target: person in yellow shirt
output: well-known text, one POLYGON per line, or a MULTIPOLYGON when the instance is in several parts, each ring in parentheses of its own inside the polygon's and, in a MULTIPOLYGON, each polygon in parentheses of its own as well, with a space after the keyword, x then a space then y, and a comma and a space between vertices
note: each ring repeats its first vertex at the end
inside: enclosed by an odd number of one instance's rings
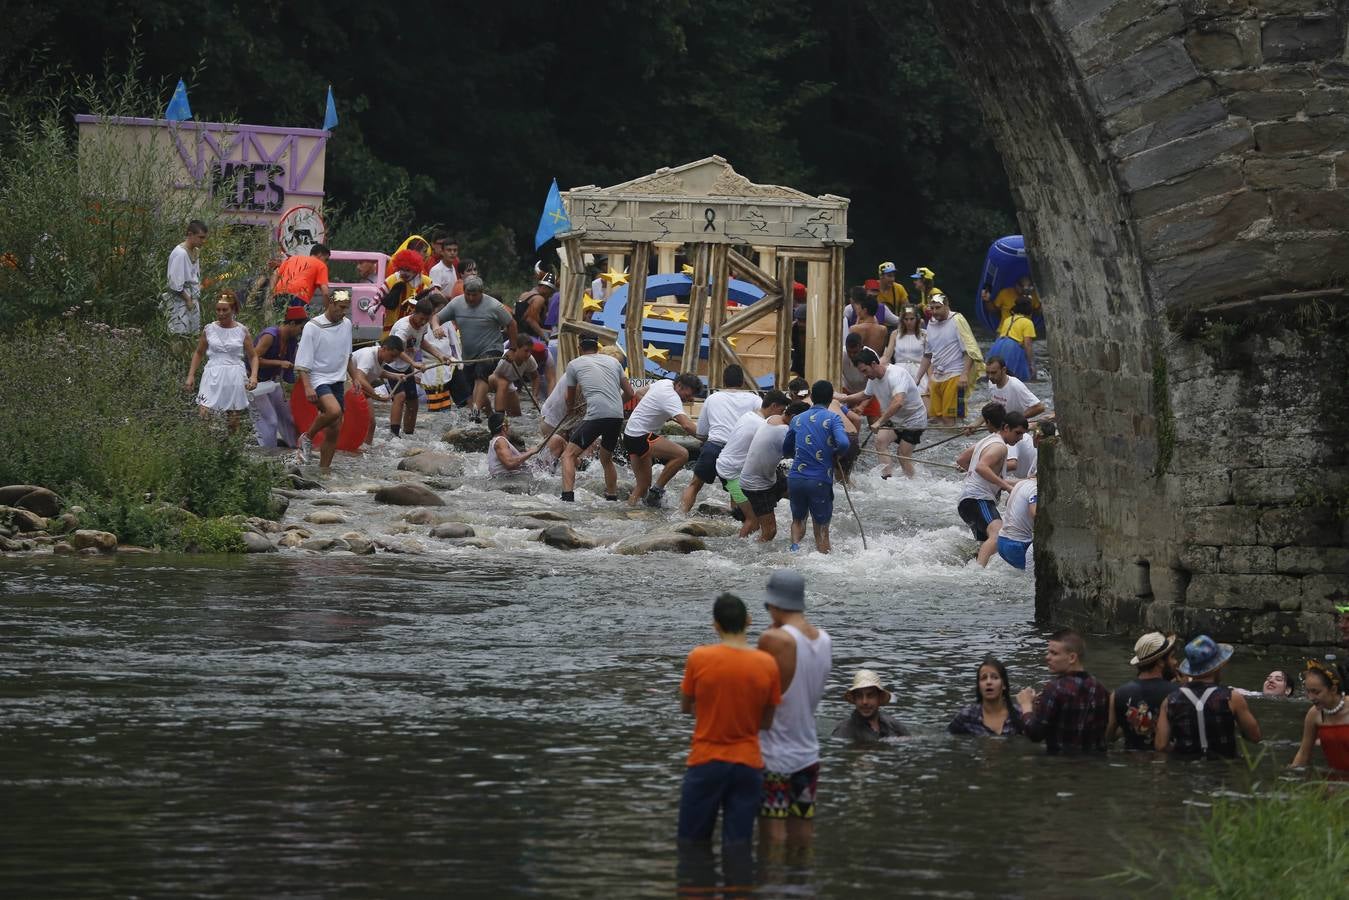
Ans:
POLYGON ((981 298, 990 312, 996 310, 999 314, 999 329, 1012 315, 1017 299, 1022 296, 1029 297, 1031 305, 1031 316, 1041 310, 1041 303, 1032 280, 1028 274, 1019 278, 1015 285, 1002 289, 994 298, 987 287, 982 291, 981 298))
POLYGON ((919 267, 910 276, 914 288, 913 293, 916 305, 926 314, 929 298, 936 294, 944 294, 945 292, 935 286, 935 273, 928 267, 919 267))
POLYGON ((989 351, 989 356, 1000 356, 1004 361, 1008 372, 1024 382, 1034 380, 1036 375, 1033 353, 1033 344, 1037 335, 1031 316, 1031 302, 1028 296, 1019 294, 1012 312, 999 326, 997 338, 989 351))
POLYGON ((908 303, 908 291, 896 281, 897 269, 894 262, 887 261, 882 263, 878 266, 879 288, 876 297, 878 302, 889 307, 891 312, 895 313, 908 303))

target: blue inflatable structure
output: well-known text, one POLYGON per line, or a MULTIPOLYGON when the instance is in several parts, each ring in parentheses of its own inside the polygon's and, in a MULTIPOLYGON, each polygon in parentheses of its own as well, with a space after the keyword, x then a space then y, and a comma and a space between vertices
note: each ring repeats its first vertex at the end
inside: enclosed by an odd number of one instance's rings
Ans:
MULTIPOLYGON (((1000 323, 998 312, 989 310, 982 299, 982 290, 988 290, 991 297, 996 297, 1001 290, 1014 286, 1019 279, 1031 273, 1023 235, 1008 235, 997 239, 991 244, 987 253, 984 269, 975 296, 975 308, 983 324, 996 333, 1000 323)), ((1043 336, 1044 326, 1042 315, 1037 311, 1033 317, 1037 331, 1043 336)))
MULTIPOLYGON (((687 331, 687 323, 660 318, 642 318, 641 343, 668 349, 672 355, 682 354, 687 331)), ((644 302, 650 302, 662 297, 672 296, 687 298, 691 292, 692 277, 682 274, 660 274, 648 276, 644 302)), ((629 285, 620 285, 606 300, 603 308, 595 317, 594 322, 623 334, 628 303, 629 285)), ((763 291, 748 282, 733 279, 729 281, 728 296, 730 301, 743 305, 749 305, 763 298, 763 291)), ((652 360, 643 359, 645 371, 649 376, 664 377, 668 371, 652 360)), ((706 358, 710 351, 709 329, 704 325, 700 348, 700 358, 706 358)), ((769 375, 757 380, 761 389, 771 389, 774 385, 774 377, 769 375)), ((632 360, 628 369, 632 370, 632 360)))

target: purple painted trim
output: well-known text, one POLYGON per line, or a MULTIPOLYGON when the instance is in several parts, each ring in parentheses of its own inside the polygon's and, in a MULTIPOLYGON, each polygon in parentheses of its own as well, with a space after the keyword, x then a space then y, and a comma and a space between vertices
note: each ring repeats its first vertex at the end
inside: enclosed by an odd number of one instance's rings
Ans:
POLYGON ((105 117, 88 114, 76 114, 75 121, 81 124, 97 124, 101 122, 123 125, 152 126, 166 126, 211 131, 226 131, 238 133, 262 133, 273 134, 277 133, 311 137, 325 137, 331 135, 328 130, 280 126, 236 125, 224 123, 194 122, 175 122, 163 119, 132 117, 105 117))

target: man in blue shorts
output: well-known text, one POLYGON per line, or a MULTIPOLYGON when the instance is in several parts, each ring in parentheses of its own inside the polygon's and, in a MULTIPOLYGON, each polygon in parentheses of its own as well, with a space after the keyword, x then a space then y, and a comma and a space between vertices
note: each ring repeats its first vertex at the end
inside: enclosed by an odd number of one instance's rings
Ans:
POLYGON ((797 550, 805 533, 805 522, 808 514, 812 521, 816 548, 823 553, 830 553, 829 523, 832 517, 833 499, 833 472, 836 462, 850 447, 850 441, 841 417, 827 408, 834 395, 833 385, 828 380, 819 380, 811 388, 811 408, 792 419, 783 444, 783 457, 793 457, 788 476, 788 494, 792 518, 791 535, 791 550, 797 550))

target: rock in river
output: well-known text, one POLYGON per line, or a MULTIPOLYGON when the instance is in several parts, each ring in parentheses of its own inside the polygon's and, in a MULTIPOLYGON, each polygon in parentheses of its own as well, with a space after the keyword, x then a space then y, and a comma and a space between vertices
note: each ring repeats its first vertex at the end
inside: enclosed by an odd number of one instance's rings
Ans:
POLYGON ((374 493, 375 502, 393 505, 406 506, 445 506, 445 502, 438 494, 423 485, 415 483, 408 483, 382 487, 374 493))
POLYGON ((0 504, 25 509, 45 518, 53 517, 60 514, 63 504, 60 496, 45 488, 34 485, 11 485, 0 488, 0 504))
POLYGON ((70 544, 77 550, 93 548, 100 552, 112 552, 116 550, 118 543, 117 535, 103 531, 80 529, 72 533, 68 539, 70 544))
POLYGON ((458 476, 463 474, 463 465, 462 460, 449 454, 432 451, 425 451, 403 459, 399 464, 397 468, 402 471, 407 471, 429 476, 458 476))
POLYGON ((456 522, 448 522, 434 526, 429 533, 431 537, 446 539, 474 538, 476 534, 473 528, 465 524, 456 522))
POLYGON ((703 539, 689 535, 668 531, 666 532, 657 532, 625 538, 614 546, 614 552, 623 555, 640 555, 653 552, 689 553, 706 549, 703 539))
POLYGON ((482 453, 486 451, 491 437, 486 427, 481 425, 466 425, 460 427, 452 428, 443 434, 442 440, 457 450, 473 453, 482 453))
POLYGON ((0 523, 7 523, 15 530, 20 533, 28 533, 44 531, 48 525, 47 519, 27 509, 6 506, 0 506, 0 523))
POLYGON ((732 522, 695 520, 682 523, 670 530, 674 532, 700 538, 719 537, 726 537, 736 535, 740 529, 732 522))
POLYGON ((242 535, 242 539, 247 553, 262 553, 275 552, 277 548, 269 539, 262 535, 251 531, 245 531, 242 535))
POLYGON ((568 550, 573 549, 592 549, 598 544, 592 539, 580 534, 570 527, 565 525, 556 525, 543 529, 535 539, 555 548, 568 550))
POLYGON ((343 524, 347 522, 346 516, 339 512, 329 509, 313 511, 305 517, 305 521, 317 525, 326 525, 343 524))
POLYGON ((403 521, 417 525, 437 525, 448 522, 461 522, 460 514, 446 510, 418 509, 403 516, 403 521))

